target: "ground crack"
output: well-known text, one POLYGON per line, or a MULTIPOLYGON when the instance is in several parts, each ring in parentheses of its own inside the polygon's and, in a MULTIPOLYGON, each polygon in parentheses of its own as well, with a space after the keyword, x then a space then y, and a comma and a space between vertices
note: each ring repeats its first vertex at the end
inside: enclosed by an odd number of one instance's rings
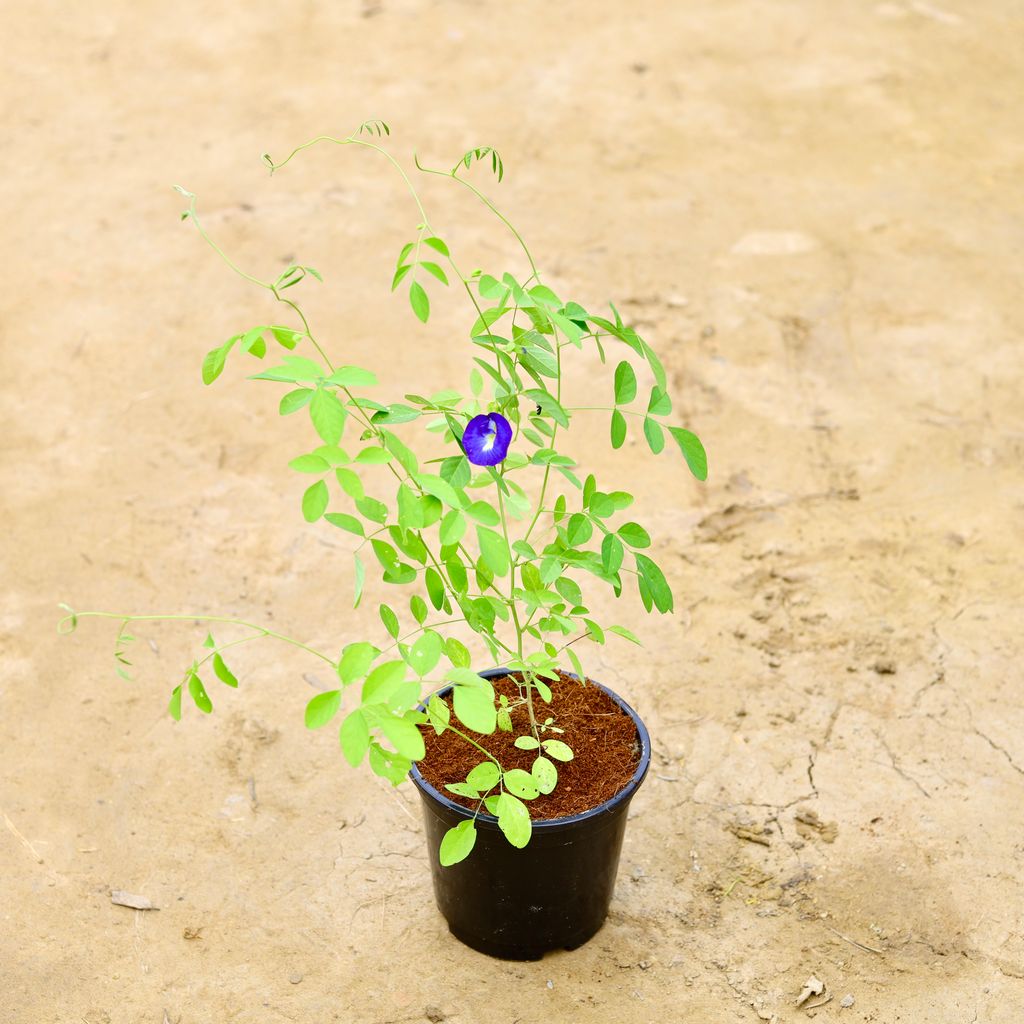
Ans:
POLYGON ((913 785, 927 798, 931 798, 931 794, 924 788, 918 780, 904 770, 899 764, 894 754, 887 741, 881 733, 876 730, 875 735, 888 756, 893 769, 899 776, 913 785))
POLYGON ((1008 751, 974 726, 972 726, 975 734, 982 739, 994 750, 1002 754, 1013 769, 1020 774, 1024 776, 1024 768, 1017 764, 1008 751))

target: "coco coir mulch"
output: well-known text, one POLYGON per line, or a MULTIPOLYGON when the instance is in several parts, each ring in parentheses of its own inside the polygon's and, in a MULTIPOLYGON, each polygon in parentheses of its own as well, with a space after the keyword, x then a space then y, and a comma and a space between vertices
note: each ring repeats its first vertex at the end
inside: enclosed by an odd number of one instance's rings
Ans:
MULTIPOLYGON (((557 682, 551 682, 552 702, 548 705, 534 693, 535 716, 540 724, 550 717, 562 733, 546 730, 540 739, 556 739, 568 744, 576 756, 569 762, 555 762, 560 777, 555 792, 526 802, 533 819, 549 819, 576 815, 601 804, 622 790, 633 776, 641 751, 635 724, 603 690, 564 673, 557 682)), ((475 810, 479 802, 447 791, 444 784, 464 781, 468 772, 484 759, 478 750, 448 729, 438 737, 430 726, 423 726, 426 755, 417 765, 424 779, 453 801, 475 810)), ((523 751, 513 745, 516 737, 530 734, 528 711, 521 703, 510 711, 514 731, 483 736, 465 731, 498 760, 504 770, 519 767, 529 772, 539 751, 523 751)), ((505 676, 492 680, 496 694, 506 696, 512 705, 520 699, 520 689, 514 677, 505 676)))

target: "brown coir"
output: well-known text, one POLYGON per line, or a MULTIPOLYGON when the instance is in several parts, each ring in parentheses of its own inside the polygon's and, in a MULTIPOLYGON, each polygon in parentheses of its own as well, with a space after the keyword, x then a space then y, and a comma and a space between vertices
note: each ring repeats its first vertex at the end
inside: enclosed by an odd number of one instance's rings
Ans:
MULTIPOLYGON (((567 744, 576 756, 569 762, 554 762, 560 775, 554 792, 526 802, 534 819, 560 818, 579 814, 608 800, 624 788, 633 775, 641 753, 636 727, 628 715, 599 687, 581 683, 577 677, 562 675, 558 682, 551 682, 552 702, 548 705, 534 693, 535 714, 539 724, 552 717, 552 724, 564 732, 542 731, 541 739, 557 739, 567 744)), ((423 777, 447 798, 475 810, 478 802, 446 791, 445 784, 465 781, 467 773, 484 759, 479 750, 448 729, 438 737, 430 726, 423 726, 426 755, 417 765, 423 777)), ((528 711, 523 703, 511 709, 512 732, 497 731, 489 736, 466 732, 494 757, 505 770, 517 767, 529 771, 539 751, 522 751, 513 744, 517 737, 530 734, 528 711)), ((505 676, 492 680, 496 694, 508 697, 510 705, 520 700, 520 688, 513 677, 505 676)))

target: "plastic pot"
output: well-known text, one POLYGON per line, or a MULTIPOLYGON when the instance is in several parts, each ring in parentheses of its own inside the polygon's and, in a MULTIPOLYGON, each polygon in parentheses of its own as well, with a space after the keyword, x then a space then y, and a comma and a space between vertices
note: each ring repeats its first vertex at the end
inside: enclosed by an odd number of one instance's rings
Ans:
MULTIPOLYGON (((511 846, 499 830, 496 818, 483 812, 476 817, 477 841, 469 858, 453 866, 441 867, 438 856, 440 842, 448 829, 473 816, 473 812, 445 796, 424 780, 414 763, 410 775, 422 798, 427 841, 436 901, 453 935, 471 948, 502 959, 536 960, 552 949, 575 949, 590 939, 604 923, 612 896, 630 801, 648 772, 651 751, 648 731, 636 713, 616 693, 596 682, 630 717, 637 728, 641 756, 629 784, 611 799, 583 813, 569 817, 533 821, 532 839, 523 850, 511 846)), ((482 678, 493 678, 508 674, 505 668, 481 671, 482 678)))

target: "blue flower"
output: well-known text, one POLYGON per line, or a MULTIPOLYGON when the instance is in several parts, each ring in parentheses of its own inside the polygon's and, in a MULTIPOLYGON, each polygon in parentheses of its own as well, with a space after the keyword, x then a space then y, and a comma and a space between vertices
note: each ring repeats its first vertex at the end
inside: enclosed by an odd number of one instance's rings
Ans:
POLYGON ((474 416, 466 426, 462 439, 462 445, 469 461, 478 466, 494 466, 505 459, 512 439, 513 431, 507 419, 498 413, 491 413, 474 416))

